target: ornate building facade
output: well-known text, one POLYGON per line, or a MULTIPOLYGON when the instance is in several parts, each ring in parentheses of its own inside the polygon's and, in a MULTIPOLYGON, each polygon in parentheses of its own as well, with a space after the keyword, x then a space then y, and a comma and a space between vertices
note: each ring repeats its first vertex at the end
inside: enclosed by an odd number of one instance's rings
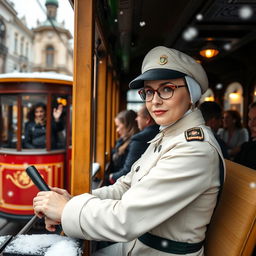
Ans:
POLYGON ((34 47, 35 57, 34 62, 33 71, 52 71, 65 74, 71 75, 73 71, 73 53, 69 43, 72 36, 69 30, 65 29, 64 24, 57 21, 58 0, 46 0, 47 16, 45 21, 37 24, 39 25, 33 30, 34 36, 34 47))
POLYGON ((64 23, 59 23, 57 20, 57 13, 59 4, 57 0, 46 0, 45 4, 46 8, 46 20, 38 23, 34 29, 30 30, 26 25, 25 19, 19 19, 13 3, 8 0, 0 0, 0 73, 19 72, 33 72, 31 71, 45 72, 50 71, 70 75, 73 73, 73 52, 70 43, 70 39, 72 39, 71 33, 64 27, 64 23))
POLYGON ((4 73, 16 71, 23 72, 27 72, 32 70, 33 62, 33 32, 27 28, 28 27, 24 24, 24 20, 17 19, 17 14, 12 3, 6 0, 1 0, 0 3, 0 73, 4 73))

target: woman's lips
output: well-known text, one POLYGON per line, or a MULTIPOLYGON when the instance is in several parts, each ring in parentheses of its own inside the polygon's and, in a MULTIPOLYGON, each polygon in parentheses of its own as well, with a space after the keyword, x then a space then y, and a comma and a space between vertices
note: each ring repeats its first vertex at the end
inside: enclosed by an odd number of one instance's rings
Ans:
POLYGON ((152 112, 157 116, 160 116, 164 114, 165 113, 167 112, 164 110, 156 110, 152 112))

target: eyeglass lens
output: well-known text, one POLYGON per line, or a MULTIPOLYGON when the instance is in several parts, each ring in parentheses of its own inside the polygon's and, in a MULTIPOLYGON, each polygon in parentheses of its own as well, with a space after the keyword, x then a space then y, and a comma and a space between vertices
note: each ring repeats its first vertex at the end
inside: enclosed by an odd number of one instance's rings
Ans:
POLYGON ((172 86, 165 85, 160 87, 156 90, 155 90, 151 88, 145 88, 139 91, 140 97, 141 95, 142 100, 147 101, 151 101, 153 98, 156 91, 158 95, 161 99, 168 99, 172 97, 174 92, 174 88, 170 87, 172 86))

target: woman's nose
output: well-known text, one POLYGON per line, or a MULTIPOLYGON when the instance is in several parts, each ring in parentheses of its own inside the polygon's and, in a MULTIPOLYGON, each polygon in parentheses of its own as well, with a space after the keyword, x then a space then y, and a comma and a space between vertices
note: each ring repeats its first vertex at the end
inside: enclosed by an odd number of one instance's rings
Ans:
POLYGON ((158 104, 162 102, 162 100, 159 95, 157 91, 156 90, 153 96, 152 103, 154 104, 158 104))

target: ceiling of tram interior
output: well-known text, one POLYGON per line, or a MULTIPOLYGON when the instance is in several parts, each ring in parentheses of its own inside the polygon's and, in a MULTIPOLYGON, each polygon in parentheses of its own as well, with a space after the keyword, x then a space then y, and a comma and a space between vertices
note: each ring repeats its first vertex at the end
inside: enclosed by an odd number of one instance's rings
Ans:
POLYGON ((140 68, 143 58, 148 51, 152 48, 159 45, 175 48, 187 53, 202 63, 207 71, 209 77, 210 83, 224 82, 235 78, 230 77, 236 75, 238 80, 247 76, 251 76, 251 72, 255 72, 256 60, 256 56, 255 52, 256 48, 256 0, 165 0, 103 0, 98 2, 102 6, 110 24, 112 24, 109 33, 109 41, 118 57, 117 64, 120 68, 121 78, 128 81, 140 73, 140 68), (219 49, 219 54, 211 59, 207 59, 199 54, 200 50, 210 44, 219 49))

